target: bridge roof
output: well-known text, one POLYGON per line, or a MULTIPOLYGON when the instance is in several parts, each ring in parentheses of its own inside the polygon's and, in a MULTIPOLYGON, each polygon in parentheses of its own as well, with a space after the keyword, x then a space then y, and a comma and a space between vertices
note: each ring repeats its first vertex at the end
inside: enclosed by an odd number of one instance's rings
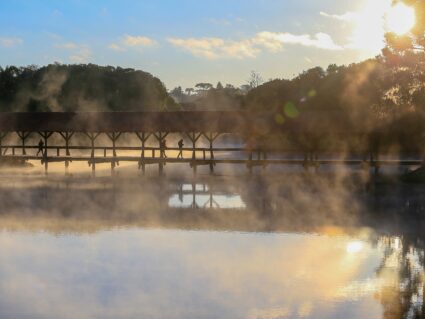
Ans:
MULTIPOLYGON (((285 121, 277 121, 275 113, 264 113, 207 111, 203 112, 195 111, 183 111, 179 112, 104 112, 100 113, 90 112, 73 113, 69 112, 29 113, 0 113, 0 132, 17 131, 29 131, 33 132, 42 131, 107 132, 207 132, 234 133, 257 133, 264 134, 283 131, 304 133, 331 132, 348 133, 354 130, 348 117, 340 112, 306 112, 300 113, 299 117, 294 119, 281 117, 285 121)), ((363 131, 358 126, 355 130, 363 131)))

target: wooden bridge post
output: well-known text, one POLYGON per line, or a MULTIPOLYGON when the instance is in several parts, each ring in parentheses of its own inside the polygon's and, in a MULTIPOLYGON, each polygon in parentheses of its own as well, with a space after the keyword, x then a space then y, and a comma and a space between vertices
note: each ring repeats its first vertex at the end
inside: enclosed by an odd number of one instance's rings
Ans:
POLYGON ((253 158, 253 154, 252 150, 250 150, 249 155, 247 166, 248 166, 249 174, 252 174, 253 170, 253 164, 252 162, 253 158))
POLYGON ((198 209, 198 206, 196 202, 196 182, 194 181, 192 181, 192 208, 196 209, 197 207, 198 209))
POLYGON ((72 137, 74 134, 74 132, 59 132, 59 133, 65 141, 66 155, 66 156, 70 156, 69 146, 69 142, 72 137))
MULTIPOLYGON (((75 132, 59 132, 59 133, 65 141, 66 155, 67 157, 71 155, 70 153, 69 146, 70 139, 71 139, 75 132)), ((65 160, 65 174, 68 175, 69 167, 69 160, 65 160)), ((58 151, 59 153, 59 149, 58 147, 58 151)))
MULTIPOLYGON (((160 159, 158 165, 159 170, 159 174, 160 176, 163 175, 164 165, 165 165, 165 161, 167 157, 165 153, 166 148, 164 148, 164 141, 166 137, 167 137, 169 133, 165 132, 166 133, 160 132, 158 134, 156 133, 153 134, 156 138, 158 141, 160 152, 160 159)), ((153 157, 154 155, 154 149, 153 151, 153 157)))
POLYGON ((318 154, 319 153, 315 152, 311 155, 313 156, 314 166, 315 173, 318 173, 319 169, 319 165, 320 165, 319 163, 318 154))
POLYGON ((4 138, 8 135, 8 132, 0 132, 0 157, 3 156, 3 149, 2 142, 4 138))
POLYGON ((209 165, 210 169, 210 173, 213 173, 214 171, 214 167, 216 164, 214 160, 213 143, 218 137, 221 134, 219 133, 210 133, 208 134, 204 134, 205 138, 207 139, 209 143, 210 155, 210 163, 209 165))
POLYGON ((112 142, 113 156, 114 159, 111 162, 111 173, 113 176, 115 166, 118 165, 119 167, 119 161, 116 160, 117 155, 116 150, 116 142, 121 135, 123 133, 119 132, 121 133, 112 132, 111 134, 107 133, 106 133, 112 142))
POLYGON ((368 155, 369 154, 365 153, 364 152, 362 160, 361 167, 364 171, 368 171, 370 168, 370 164, 368 160, 368 155))
POLYGON ((260 137, 260 140, 258 144, 257 142, 258 152, 258 160, 261 162, 259 163, 260 165, 262 160, 262 166, 263 170, 265 170, 267 166, 267 152, 265 148, 265 137, 264 135, 260 137))
POLYGON ((374 168, 374 173, 375 177, 379 175, 380 172, 379 159, 378 153, 375 154, 371 153, 371 162, 374 168))
POLYGON ((209 208, 212 209, 213 207, 213 195, 211 191, 210 190, 209 203, 209 208))
POLYGON ((85 132, 84 134, 90 139, 91 145, 91 158, 88 163, 91 167, 92 169, 92 177, 95 177, 96 162, 95 159, 95 141, 101 133, 91 133, 85 132))
POLYGON ((196 153, 196 143, 203 134, 201 133, 197 134, 194 132, 190 133, 187 133, 187 135, 192 143, 192 160, 191 165, 193 169, 194 174, 196 175, 197 173, 196 153))
POLYGON ((246 150, 248 153, 248 157, 247 166, 249 174, 251 175, 253 171, 253 163, 252 163, 254 156, 254 145, 256 145, 254 137, 251 135, 246 136, 245 134, 246 139, 245 146, 246 150))
POLYGON ((54 133, 52 132, 39 132, 39 134, 44 140, 44 149, 42 163, 44 163, 45 171, 46 176, 48 173, 48 138, 54 133))
POLYGON ((309 159, 309 152, 307 151, 305 151, 304 155, 304 159, 303 166, 306 172, 307 171, 308 173, 310 164, 309 159))
POLYGON ((268 158, 267 149, 268 148, 264 147, 264 137, 263 139, 262 147, 263 155, 263 167, 262 165, 263 170, 266 170, 267 166, 267 160, 268 158))
POLYGON ((22 150, 22 155, 26 155, 25 141, 29 136, 32 133, 23 131, 18 131, 17 134, 21 140, 22 150))
POLYGON ((310 167, 314 167, 313 168, 316 173, 317 163, 317 156, 313 150, 312 152, 311 148, 305 155, 304 166, 307 171, 310 171, 310 167))
POLYGON ((145 173, 145 165, 146 167, 145 160, 145 144, 146 142, 152 134, 153 133, 150 133, 146 134, 145 132, 139 133, 140 132, 136 132, 137 137, 138 137, 142 144, 141 149, 141 158, 139 162, 139 169, 142 168, 143 176, 145 173))

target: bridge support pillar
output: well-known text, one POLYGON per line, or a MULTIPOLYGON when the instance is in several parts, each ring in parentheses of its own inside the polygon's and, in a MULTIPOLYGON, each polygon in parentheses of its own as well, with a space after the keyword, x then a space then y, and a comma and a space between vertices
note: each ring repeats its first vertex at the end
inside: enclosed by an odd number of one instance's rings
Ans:
POLYGON ((31 133, 30 132, 18 131, 17 134, 21 140, 22 150, 22 155, 26 155, 26 151, 25 144, 26 139, 28 138, 31 133))
POLYGON ((197 133, 193 132, 191 133, 187 133, 188 138, 189 138, 192 143, 192 158, 191 167, 193 168, 193 172, 195 176, 197 173, 196 151, 196 143, 203 134, 201 133, 197 133))
POLYGON ((107 133, 107 135, 110 139, 112 141, 113 159, 111 162, 111 175, 114 175, 114 170, 116 166, 119 166, 119 161, 116 160, 117 155, 116 150, 116 141, 118 140, 122 133, 121 132, 119 133, 113 132, 111 133, 107 133))
POLYGON ((59 132, 59 133, 65 141, 66 155, 66 156, 70 156, 71 155, 69 149, 69 144, 70 140, 74 134, 74 132, 59 132))
POLYGON ((68 176, 69 174, 69 161, 65 161, 65 175, 68 176))
POLYGON ((252 164, 253 158, 253 153, 251 149, 249 152, 248 162, 247 165, 250 176, 253 172, 253 162, 252 164))
POLYGON ((312 163, 313 161, 314 171, 316 173, 318 173, 319 167, 318 155, 317 152, 312 152, 311 155, 312 163))
POLYGON ((304 153, 304 157, 303 166, 304 170, 308 172, 309 170, 309 164, 308 157, 308 153, 304 153))
POLYGON ((159 175, 161 176, 163 175, 164 167, 166 164, 166 160, 167 156, 165 152, 166 152, 166 148, 167 148, 165 139, 168 135, 168 133, 166 132, 158 132, 160 133, 155 133, 153 134, 156 138, 159 144, 160 154, 160 158, 158 166, 159 170, 159 175))
POLYGON ((374 157, 373 162, 374 160, 374 173, 375 177, 378 176, 380 172, 379 159, 379 158, 377 154, 374 157))
POLYGON ((142 144, 141 149, 141 156, 138 167, 143 170, 142 171, 143 175, 145 175, 146 164, 145 163, 145 145, 147 141, 152 134, 153 133, 147 133, 141 132, 143 133, 136 132, 137 137, 138 137, 142 144))
POLYGON ((45 173, 46 176, 48 173, 48 138, 54 133, 52 132, 39 132, 39 135, 43 138, 44 142, 44 150, 43 154, 42 163, 44 163, 45 173))
POLYGON ((3 140, 8 134, 8 132, 0 132, 0 157, 4 155, 3 152, 3 140))
POLYGON ((92 177, 95 177, 96 162, 95 159, 95 142, 98 137, 101 133, 95 133, 89 132, 91 133, 85 132, 84 134, 90 139, 91 145, 91 157, 88 164, 91 166, 92 170, 92 177))
POLYGON ((210 173, 213 174, 214 172, 214 168, 216 164, 214 160, 213 143, 218 137, 221 134, 217 133, 207 133, 209 134, 204 134, 205 138, 207 139, 209 143, 210 157, 210 165, 209 163, 210 173))

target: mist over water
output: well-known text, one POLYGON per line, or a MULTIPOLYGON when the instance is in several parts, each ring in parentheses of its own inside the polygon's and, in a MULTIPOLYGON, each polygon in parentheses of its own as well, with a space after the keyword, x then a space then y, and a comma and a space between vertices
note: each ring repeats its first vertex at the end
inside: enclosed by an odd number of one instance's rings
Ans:
POLYGON ((355 172, 281 173, 266 171, 261 174, 225 174, 192 176, 191 170, 183 174, 168 167, 167 176, 160 178, 152 172, 146 176, 136 176, 134 167, 121 169, 114 177, 104 176, 89 179, 84 173, 65 177, 62 173, 52 173, 45 177, 35 167, 27 171, 1 170, 0 215, 0 318, 300 318, 405 318, 423 308, 424 253, 423 240, 425 199, 422 186, 396 184, 371 186, 365 177, 355 172))

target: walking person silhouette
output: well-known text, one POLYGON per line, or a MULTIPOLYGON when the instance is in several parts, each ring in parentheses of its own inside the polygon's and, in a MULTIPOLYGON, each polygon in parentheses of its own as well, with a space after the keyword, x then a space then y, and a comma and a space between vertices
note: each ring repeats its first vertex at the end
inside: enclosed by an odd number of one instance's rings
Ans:
POLYGON ((41 155, 44 156, 44 142, 40 139, 39 143, 38 144, 38 151, 36 155, 37 157, 40 153, 41 151, 41 155))
POLYGON ((184 147, 183 139, 179 139, 181 140, 178 143, 179 149, 179 153, 177 157, 178 158, 182 158, 183 160, 183 145, 184 147))

